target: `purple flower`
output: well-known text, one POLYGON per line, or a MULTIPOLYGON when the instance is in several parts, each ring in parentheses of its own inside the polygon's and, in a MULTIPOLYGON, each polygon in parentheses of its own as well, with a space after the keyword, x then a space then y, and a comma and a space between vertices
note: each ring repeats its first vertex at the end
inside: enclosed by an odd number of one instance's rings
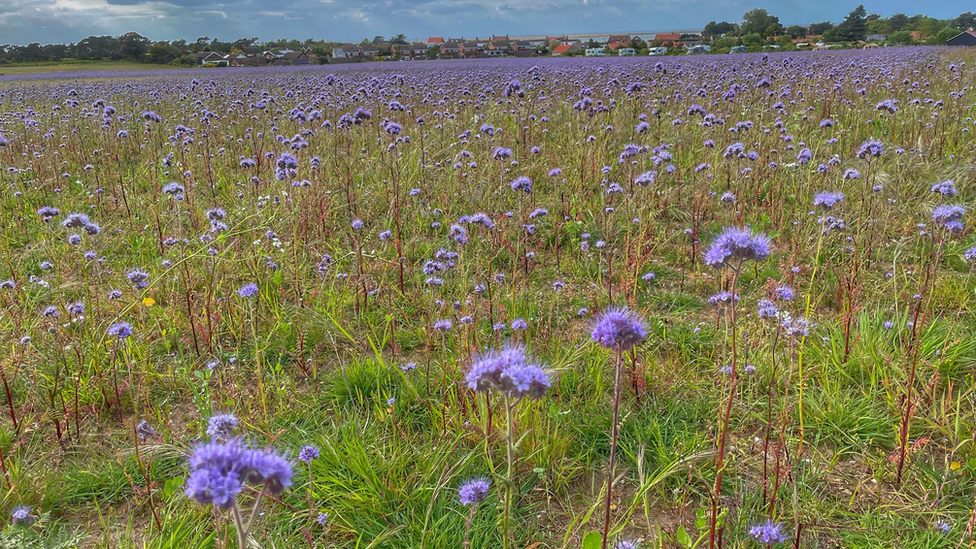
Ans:
POLYGON ((787 336, 797 338, 809 336, 810 322, 805 318, 801 317, 794 319, 787 316, 781 321, 781 326, 787 336))
POLYGON ((65 217, 61 224, 66 228, 80 228, 91 223, 91 222, 88 216, 82 213, 72 213, 65 217))
POLYGON ((778 310, 775 304, 771 301, 767 299, 761 299, 757 304, 757 313, 760 319, 768 319, 775 318, 778 313, 778 310))
POLYGON ((492 153, 492 158, 499 160, 504 160, 512 156, 512 152, 511 149, 500 147, 496 147, 492 153))
POLYGON ((646 338, 647 334, 642 321, 637 315, 625 308, 615 308, 611 307, 596 319, 592 327, 592 337, 595 342, 608 349, 618 347, 623 351, 628 351, 646 338))
POLYGON ((451 320, 445 319, 436 321, 434 325, 434 329, 444 334, 452 328, 452 324, 451 320))
POLYGON ((872 140, 866 140, 859 148, 856 154, 858 158, 864 159, 870 162, 871 158, 880 157, 883 152, 883 146, 880 141, 872 140))
POLYGON ((845 195, 840 192, 836 192, 825 191, 816 194, 813 201, 814 206, 819 206, 826 210, 829 210, 842 202, 845 195))
POLYGON ((938 207, 934 210, 932 218, 934 222, 939 223, 944 225, 953 232, 959 232, 962 228, 961 221, 965 212, 965 208, 958 205, 943 205, 938 207))
POLYGON ((149 277, 148 273, 140 269, 134 269, 126 275, 131 284, 137 289, 141 289, 146 287, 146 282, 149 277))
POLYGON ((206 433, 215 439, 220 440, 224 440, 229 439, 237 427, 239 420, 232 414, 218 414, 209 418, 206 433))
POLYGON ((319 449, 317 447, 310 445, 305 445, 301 450, 298 455, 298 460, 308 464, 314 459, 318 458, 320 455, 319 449))
POLYGON ((520 176, 511 182, 510 186, 512 190, 517 191, 521 191, 527 194, 531 193, 532 187, 532 181, 529 177, 525 176, 520 176))
POLYGON ((141 420, 136 428, 136 432, 139 437, 142 441, 158 436, 157 432, 153 428, 146 420, 141 420))
POLYGON ((16 505, 11 512, 12 523, 15 525, 28 526, 34 523, 37 519, 29 512, 31 511, 30 507, 23 505, 16 505))
POLYGON ((943 196, 949 197, 953 197, 958 193, 954 185, 954 182, 950 180, 945 180, 947 181, 940 182, 936 184, 931 187, 931 192, 939 194, 943 196))
POLYGON ((765 523, 751 527, 748 535, 758 542, 763 545, 770 546, 785 542, 787 538, 782 529, 782 524, 776 523, 768 519, 765 523))
POLYGON ((526 320, 519 318, 511 321, 511 328, 514 330, 526 330, 528 326, 526 320))
POLYGON ((58 216, 60 212, 57 208, 45 206, 38 209, 37 212, 41 217, 44 222, 49 222, 53 217, 58 216))
POLYGON ((550 380, 541 366, 531 363, 531 359, 526 354, 523 346, 506 344, 501 350, 491 350, 476 357, 466 377, 467 385, 473 390, 480 392, 491 390, 496 390, 507 393, 512 397, 519 398, 526 396, 536 399, 541 398, 550 387, 550 380))
POLYGON ((776 298, 780 300, 789 301, 793 300, 795 296, 795 293, 792 287, 785 285, 781 285, 776 287, 776 298))
POLYGON ((643 173, 636 178, 634 182, 637 185, 641 187, 646 187, 652 185, 656 179, 657 173, 656 171, 649 171, 644 173, 643 173))
POLYGON ((972 262, 976 262, 976 245, 964 251, 964 258, 972 262))
POLYGON ((236 291, 237 295, 243 298, 248 298, 253 296, 257 294, 259 290, 257 285, 253 283, 249 283, 242 286, 236 291))
POLYGON ((463 506, 472 507, 485 500, 488 494, 490 487, 490 480, 484 477, 477 477, 463 483, 458 489, 459 495, 459 501, 463 506))
POLYGON ((749 228, 730 228, 725 229, 713 242, 711 247, 705 254, 705 263, 714 268, 721 268, 733 260, 743 261, 761 261, 771 254, 770 239, 762 233, 753 234, 749 228))
POLYGON ((291 465, 282 457, 270 451, 245 448, 239 441, 233 440, 225 443, 213 442, 197 447, 189 460, 190 475, 186 480, 185 495, 202 504, 211 504, 223 508, 232 507, 246 482, 264 485, 264 490, 273 495, 279 494, 291 485, 292 472, 291 465))

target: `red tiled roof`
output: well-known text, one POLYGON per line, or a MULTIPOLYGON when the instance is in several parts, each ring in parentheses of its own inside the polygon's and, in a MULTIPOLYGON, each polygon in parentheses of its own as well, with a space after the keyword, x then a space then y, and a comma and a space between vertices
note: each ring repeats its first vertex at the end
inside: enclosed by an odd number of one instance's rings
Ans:
POLYGON ((666 41, 670 40, 672 41, 681 39, 679 33, 663 33, 661 34, 657 34, 655 37, 656 40, 661 40, 666 41))
POLYGON ((558 46, 554 49, 552 53, 557 54, 565 53, 568 50, 573 46, 569 44, 564 44, 558 46))
POLYGON ((429 37, 427 43, 430 44, 440 44, 444 42, 444 41, 443 37, 429 37))

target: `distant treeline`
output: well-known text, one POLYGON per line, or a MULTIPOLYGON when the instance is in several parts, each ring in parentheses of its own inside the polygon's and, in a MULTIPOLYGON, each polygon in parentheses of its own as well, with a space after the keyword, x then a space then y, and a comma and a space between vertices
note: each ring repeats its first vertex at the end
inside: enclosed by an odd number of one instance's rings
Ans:
POLYGON ((167 41, 154 41, 135 32, 129 32, 117 37, 107 36, 91 36, 73 44, 46 44, 32 43, 24 46, 14 45, 0 45, 0 64, 115 60, 159 64, 197 65, 199 61, 194 54, 202 51, 241 52, 246 48, 258 47, 262 49, 287 48, 294 50, 307 47, 320 56, 331 55, 332 47, 341 47, 342 43, 308 39, 304 41, 284 39, 259 43, 257 38, 243 38, 228 42, 202 36, 192 43, 185 40, 167 41))
MULTIPOLYGON (((885 35, 887 42, 894 44, 943 44, 955 34, 976 26, 976 13, 966 12, 953 19, 941 20, 919 14, 913 16, 897 13, 887 18, 868 13, 861 4, 836 26, 829 21, 784 27, 776 16, 763 9, 754 9, 745 13, 740 23, 710 21, 703 29, 704 36, 727 41, 734 45, 778 41, 786 42, 808 36, 819 36, 826 42, 851 42, 865 40, 868 36, 885 35)), ((76 43, 56 44, 0 45, 0 64, 117 60, 158 64, 196 65, 200 62, 194 54, 203 51, 243 53, 244 49, 258 47, 262 49, 287 48, 294 50, 307 47, 320 58, 330 57, 332 48, 342 46, 341 42, 308 39, 304 41, 284 39, 259 43, 257 38, 242 38, 229 42, 202 36, 192 43, 182 39, 174 41, 154 41, 134 31, 118 36, 90 36, 76 43)), ((392 45, 406 43, 403 34, 388 39, 378 36, 361 42, 379 46, 381 55, 390 50, 392 45)))
POLYGON ((870 36, 884 36, 888 43, 908 45, 916 43, 935 45, 943 44, 950 38, 970 28, 976 27, 976 15, 972 12, 961 13, 957 18, 942 20, 919 14, 910 16, 899 12, 885 19, 877 14, 868 14, 862 4, 847 15, 843 21, 836 25, 829 21, 814 23, 807 26, 793 25, 785 28, 776 16, 763 9, 754 9, 744 13, 742 23, 718 22, 712 21, 705 25, 702 33, 707 37, 739 38, 744 43, 786 37, 796 39, 811 36, 821 37, 824 42, 849 42, 864 41, 870 36))

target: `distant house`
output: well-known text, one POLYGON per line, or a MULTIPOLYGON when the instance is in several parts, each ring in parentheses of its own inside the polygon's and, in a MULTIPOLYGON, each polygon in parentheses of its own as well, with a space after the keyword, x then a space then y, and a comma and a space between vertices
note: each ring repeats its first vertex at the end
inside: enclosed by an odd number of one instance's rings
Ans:
POLYGON ((606 43, 611 50, 615 50, 619 47, 627 45, 631 42, 631 37, 627 35, 611 35, 608 39, 606 43))
POLYGON ((429 37, 427 41, 428 46, 429 45, 438 45, 443 43, 444 41, 443 37, 429 37))
POLYGON ((457 42, 449 41, 450 42, 445 42, 440 45, 440 51, 441 55, 448 56, 459 56, 461 53, 461 43, 457 42))
POLYGON ((333 48, 332 58, 337 59, 341 59, 360 58, 363 56, 360 48, 358 45, 346 44, 339 48, 333 48))
POLYGON ((554 55, 569 55, 569 54, 581 51, 581 49, 578 45, 572 44, 562 44, 553 49, 551 53, 554 55))
POLYGON ((729 54, 738 54, 745 53, 749 50, 747 46, 739 45, 741 46, 733 46, 730 50, 729 54))
POLYGON ((490 40, 490 42, 503 42, 507 43, 511 41, 510 40, 508 35, 500 36, 493 35, 490 40))
POLYGON ((210 51, 212 52, 201 52, 196 54, 199 60, 201 65, 205 65, 210 64, 218 66, 229 66, 231 63, 230 55, 226 53, 210 51))
POLYGON ((513 42, 511 48, 513 52, 532 51, 536 49, 532 45, 530 41, 526 40, 519 40, 513 42))
POLYGON ((649 56, 658 56, 667 54, 668 50, 668 47, 662 47, 655 47, 649 48, 649 56))
POLYGON ((488 50, 494 52, 500 52, 495 54, 495 56, 508 54, 511 50, 510 46, 507 40, 503 41, 493 40, 488 44, 488 50))
POLYGON ((259 55, 254 54, 248 55, 245 50, 245 53, 239 54, 232 54, 230 60, 230 65, 235 67, 256 66, 263 64, 263 58, 259 55))
POLYGON ((636 55, 636 51, 634 48, 626 47, 618 47, 616 50, 618 56, 632 56, 636 55))
POLYGON ((946 41, 946 46, 955 46, 972 47, 976 46, 976 30, 971 28, 955 36, 946 41))
POLYGON ((372 45, 368 45, 364 46, 361 46, 360 49, 364 58, 377 58, 379 54, 379 47, 372 45))
POLYGON ((871 42, 878 42, 885 41, 886 39, 886 35, 882 34, 871 34, 866 36, 866 41, 871 42))
POLYGON ((274 63, 276 65, 309 65, 317 62, 317 56, 311 52, 311 49, 306 47, 298 51, 290 51, 281 57, 276 59, 274 63))
POLYGON ((696 45, 687 49, 687 54, 691 55, 695 54, 699 54, 706 53, 710 52, 710 45, 696 45))
POLYGON ((477 42, 475 41, 467 41, 460 44, 460 52, 462 56, 467 58, 478 57, 484 57, 485 47, 477 42))
POLYGON ((585 55, 589 57, 594 57, 605 56, 603 48, 598 47, 596 48, 589 48, 585 50, 585 55))
POLYGON ((414 42, 414 43, 400 46, 400 58, 406 60, 412 60, 425 59, 427 58, 428 44, 420 42, 414 42))
POLYGON ((662 33, 655 35, 654 39, 665 42, 671 41, 672 42, 676 42, 680 40, 680 35, 677 33, 662 33))

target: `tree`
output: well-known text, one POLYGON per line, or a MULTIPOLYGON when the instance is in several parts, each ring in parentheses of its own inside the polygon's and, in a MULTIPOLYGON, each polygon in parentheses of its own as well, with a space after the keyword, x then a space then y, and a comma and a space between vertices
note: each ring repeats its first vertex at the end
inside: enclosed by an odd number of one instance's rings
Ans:
POLYGON ((391 38, 390 42, 393 44, 407 44, 406 36, 403 34, 398 34, 391 38))
POLYGON ((561 41, 556 39, 549 41, 548 48, 550 52, 554 51, 557 47, 561 45, 561 41))
POLYGON ((866 20, 867 12, 862 4, 849 13, 843 22, 836 27, 834 35, 834 39, 840 41, 855 41, 864 40, 867 34, 867 22, 866 20))
POLYGON ((772 24, 779 24, 779 18, 768 13, 766 9, 757 8, 748 11, 743 16, 743 21, 740 27, 740 33, 743 35, 755 33, 763 34, 772 24))
POLYGON ((428 48, 427 53, 427 58, 430 60, 436 60, 440 51, 439 45, 433 45, 428 48))
POLYGON ((721 36, 730 33, 734 30, 734 26, 730 23, 725 21, 718 23, 714 21, 710 21, 703 29, 703 36, 709 37, 710 36, 721 36))
POLYGON ((793 25, 786 28, 785 33, 794 39, 801 38, 805 37, 807 34, 807 30, 799 25, 793 25))
POLYGON ((881 34, 886 35, 891 32, 891 28, 887 19, 876 19, 868 22, 867 26, 867 30, 868 34, 881 34))
POLYGON ((927 38, 934 36, 945 26, 939 20, 929 17, 923 17, 918 22, 915 27, 922 37, 927 38))
POLYGON ((817 36, 825 34, 829 30, 835 26, 829 21, 823 21, 825 22, 814 23, 809 26, 808 31, 809 35, 817 36))
POLYGON ((766 37, 770 37, 779 35, 783 29, 782 25, 777 22, 776 23, 770 24, 765 30, 763 34, 766 37))
POLYGON ((910 31, 906 30, 902 30, 894 32, 887 37, 887 43, 894 45, 909 45, 913 44, 912 36, 910 31))
POLYGON ((118 38, 119 50, 119 54, 122 59, 133 60, 143 60, 152 43, 149 39, 134 32, 130 32, 122 35, 118 38))
POLYGON ((891 16, 888 20, 888 24, 892 32, 896 32, 902 30, 906 30, 910 26, 910 22, 908 16, 903 13, 896 13, 891 16))
POLYGON ((976 28, 976 13, 971 12, 967 12, 961 14, 950 22, 950 26, 959 29, 963 29, 976 28))
POLYGON ((375 35, 372 41, 372 45, 378 45, 386 41, 384 37, 380 35, 375 35))
POLYGON ((945 45, 948 40, 962 32, 960 29, 949 27, 945 27, 940 30, 927 41, 928 44, 933 45, 945 45))

